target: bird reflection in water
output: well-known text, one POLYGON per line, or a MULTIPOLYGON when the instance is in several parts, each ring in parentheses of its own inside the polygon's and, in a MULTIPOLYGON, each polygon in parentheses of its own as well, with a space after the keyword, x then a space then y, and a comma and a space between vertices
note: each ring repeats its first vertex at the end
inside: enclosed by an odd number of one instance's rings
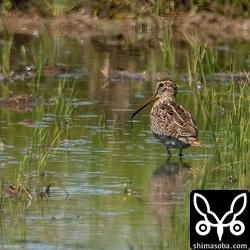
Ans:
POLYGON ((168 157, 167 161, 155 171, 152 175, 150 185, 150 202, 155 213, 159 216, 165 219, 170 218, 171 214, 174 209, 175 205, 182 202, 182 195, 185 190, 185 187, 190 177, 189 169, 191 168, 189 164, 185 162, 183 162, 181 156, 177 162, 172 162, 170 157, 168 157))

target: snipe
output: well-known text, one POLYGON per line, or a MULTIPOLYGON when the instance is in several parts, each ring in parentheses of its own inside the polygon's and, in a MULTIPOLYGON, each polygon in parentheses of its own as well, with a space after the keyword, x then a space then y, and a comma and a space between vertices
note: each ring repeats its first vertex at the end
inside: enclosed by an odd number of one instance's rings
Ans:
POLYGON ((196 146, 200 145, 198 138, 198 132, 196 124, 190 112, 176 102, 177 88, 179 87, 171 80, 162 80, 156 84, 156 92, 143 106, 133 113, 131 117, 131 122, 135 115, 148 105, 154 101, 157 100, 153 106, 150 113, 151 129, 156 138, 160 142, 165 146, 167 150, 169 155, 171 155, 170 148, 179 148, 180 150, 179 156, 182 156, 182 150, 190 146, 196 146))

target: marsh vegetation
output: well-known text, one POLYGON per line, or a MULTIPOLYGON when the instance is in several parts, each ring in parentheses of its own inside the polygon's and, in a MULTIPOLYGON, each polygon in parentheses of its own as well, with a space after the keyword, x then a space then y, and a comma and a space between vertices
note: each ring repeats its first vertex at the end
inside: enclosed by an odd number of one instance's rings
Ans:
MULTIPOLYGON (((189 249, 189 193, 195 189, 249 189, 250 134, 249 127, 250 100, 249 80, 249 43, 240 41, 213 42, 201 39, 177 39, 175 27, 169 24, 158 30, 142 30, 128 41, 119 33, 115 35, 93 34, 83 39, 66 38, 47 30, 38 35, 22 34, 13 34, 5 30, 2 34, 0 48, 1 68, 0 95, 1 183, 0 216, 1 244, 10 248, 80 248, 97 249, 110 248, 110 244, 115 249, 189 249), (178 101, 192 113, 197 123, 202 147, 186 149, 182 159, 177 156, 177 150, 171 158, 166 158, 166 151, 154 138, 149 129, 149 109, 145 109, 130 127, 130 115, 154 92, 156 79, 171 77, 179 84, 178 101), (26 65, 35 66, 35 72, 27 76, 26 65)), ((45 15, 58 15, 58 10, 42 10, 45 15)), ((156 12, 163 14, 161 1, 157 1, 156 12)), ((67 8, 73 9, 82 5, 82 1, 70 1, 76 5, 67 8)), ((98 11, 98 1, 93 1, 97 6, 96 15, 102 15, 98 11)), ((133 3, 125 1, 129 9, 133 3)))

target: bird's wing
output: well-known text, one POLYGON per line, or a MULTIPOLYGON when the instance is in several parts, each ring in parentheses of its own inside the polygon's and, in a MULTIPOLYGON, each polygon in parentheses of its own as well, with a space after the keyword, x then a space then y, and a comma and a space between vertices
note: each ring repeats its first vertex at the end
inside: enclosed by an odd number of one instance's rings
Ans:
MULTIPOLYGON (((154 113, 155 117, 154 119, 158 119, 157 123, 158 127, 158 129, 157 134, 166 135, 168 135, 174 137, 198 137, 198 131, 195 122, 190 113, 190 112, 180 105, 174 102, 175 103, 163 103, 165 102, 158 104, 158 108, 152 111, 154 113)), ((152 120, 152 124, 154 122, 155 124, 156 120, 152 120)))

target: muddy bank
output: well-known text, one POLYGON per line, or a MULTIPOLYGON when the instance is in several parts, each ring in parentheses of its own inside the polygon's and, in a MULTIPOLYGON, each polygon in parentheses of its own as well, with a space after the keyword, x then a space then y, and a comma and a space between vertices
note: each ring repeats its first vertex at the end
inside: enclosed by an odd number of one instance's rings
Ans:
POLYGON ((76 12, 72 12, 64 16, 52 18, 44 18, 36 14, 36 12, 28 11, 26 15, 22 12, 13 12, 7 17, 1 18, 0 23, 0 31, 6 29, 11 33, 16 33, 29 34, 34 36, 38 36, 46 30, 52 31, 50 33, 66 37, 75 38, 80 41, 86 38, 94 35, 103 34, 110 36, 115 35, 122 34, 126 37, 132 37, 136 34, 145 32, 156 37, 159 31, 170 25, 173 27, 175 38, 187 40, 215 41, 224 41, 236 39, 239 40, 250 40, 250 19, 236 18, 230 18, 209 12, 187 13, 181 13, 163 18, 152 16, 141 18, 140 19, 131 17, 126 19, 118 20, 100 19, 91 15, 87 9, 81 9, 76 12))

